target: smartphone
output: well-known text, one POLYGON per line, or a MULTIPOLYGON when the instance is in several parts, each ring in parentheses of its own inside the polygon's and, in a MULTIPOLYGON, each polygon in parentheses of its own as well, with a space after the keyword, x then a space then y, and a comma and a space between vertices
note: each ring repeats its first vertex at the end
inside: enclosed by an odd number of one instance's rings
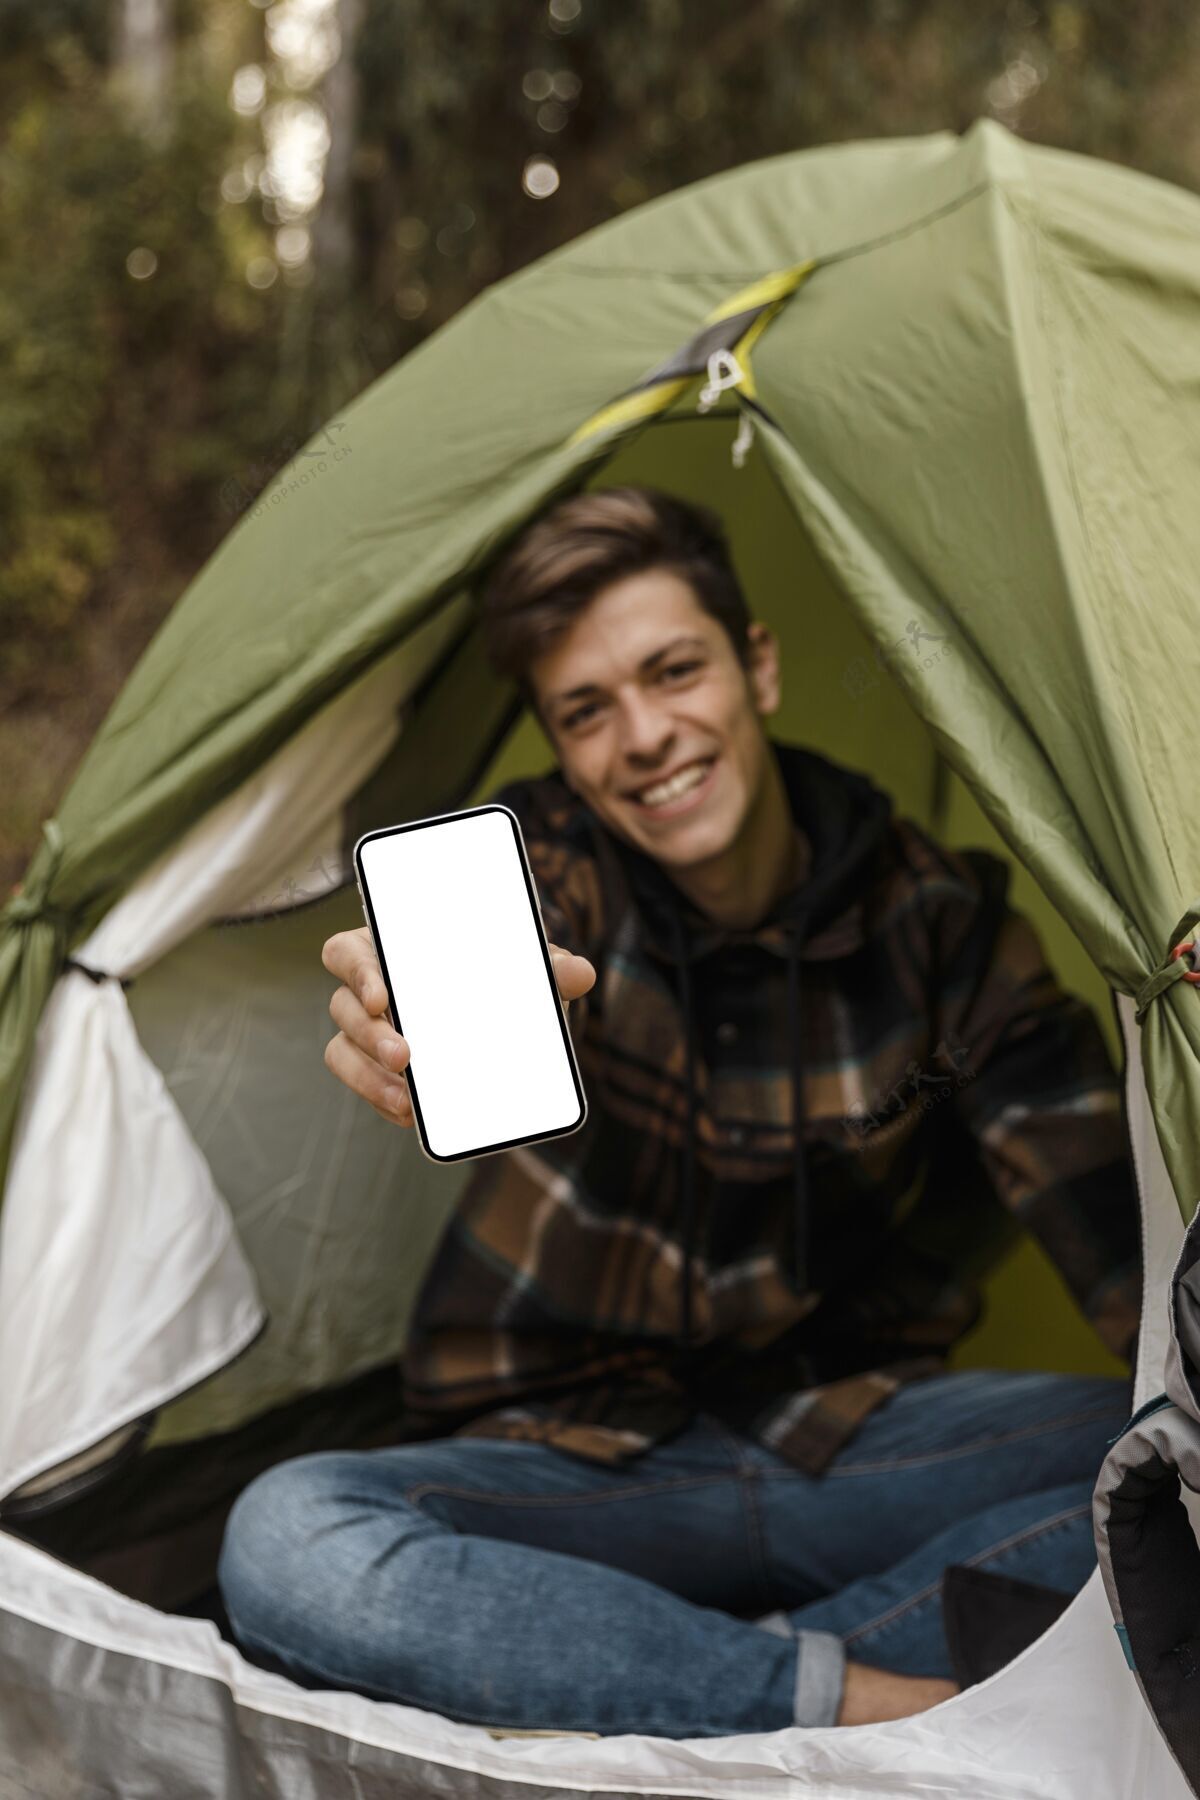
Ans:
POLYGON ((422 1151, 435 1162, 454 1162, 572 1133, 585 1122, 587 1105, 518 820, 506 806, 490 804, 367 832, 355 845, 354 858, 360 896, 388 993, 391 1023, 410 1045, 410 1061, 405 1071, 422 1151))

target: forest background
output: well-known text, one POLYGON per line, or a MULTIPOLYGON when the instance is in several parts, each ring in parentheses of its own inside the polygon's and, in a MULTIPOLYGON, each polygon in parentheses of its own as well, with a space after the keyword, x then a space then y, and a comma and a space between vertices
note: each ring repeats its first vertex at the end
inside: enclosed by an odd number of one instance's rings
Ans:
POLYGON ((987 114, 1029 139, 1106 158, 1200 190, 1200 11, 1191 0, 1005 0, 360 0, 0 0, 0 897, 20 878, 42 827, 129 670, 183 588, 279 468, 352 398, 486 287, 584 230, 651 197, 751 160, 826 142, 962 129, 987 114))

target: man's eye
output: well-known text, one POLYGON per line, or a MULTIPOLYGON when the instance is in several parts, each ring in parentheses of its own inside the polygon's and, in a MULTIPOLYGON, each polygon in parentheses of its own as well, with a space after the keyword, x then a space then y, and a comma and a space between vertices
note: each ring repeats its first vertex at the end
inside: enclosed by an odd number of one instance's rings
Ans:
MULTIPOLYGON (((589 715, 597 710, 596 703, 588 703, 565 717, 563 721, 565 727, 570 730, 578 724, 585 722, 589 715)), ((694 659, 667 666, 662 672, 667 675, 676 676, 688 674, 704 666, 700 661, 694 659)))

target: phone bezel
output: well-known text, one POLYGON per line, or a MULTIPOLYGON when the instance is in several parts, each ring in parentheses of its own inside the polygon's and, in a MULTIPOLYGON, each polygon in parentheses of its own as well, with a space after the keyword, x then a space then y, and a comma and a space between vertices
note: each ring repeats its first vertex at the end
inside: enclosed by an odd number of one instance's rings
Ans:
POLYGON ((404 1072, 412 1103, 419 1144, 424 1155, 437 1164, 452 1164, 508 1150, 524 1144, 549 1141, 581 1129, 588 1116, 588 1103, 568 1025, 566 1009, 558 990, 539 901, 518 819, 511 809, 497 802, 488 802, 476 807, 456 810, 366 832, 356 842, 353 853, 356 883, 387 991, 392 1027, 403 1036, 392 978, 385 959, 361 852, 365 844, 402 833, 443 826, 490 812, 504 813, 510 823, 551 991, 557 1003, 560 1030, 580 1109, 575 1122, 548 1132, 538 1132, 450 1155, 439 1154, 430 1147, 411 1065, 404 1072))

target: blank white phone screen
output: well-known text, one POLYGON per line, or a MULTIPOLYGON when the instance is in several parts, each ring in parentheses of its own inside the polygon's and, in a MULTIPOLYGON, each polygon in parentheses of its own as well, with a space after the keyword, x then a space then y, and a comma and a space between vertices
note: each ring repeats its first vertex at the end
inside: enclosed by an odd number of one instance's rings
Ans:
POLYGON ((409 1045, 411 1082, 427 1149, 436 1157, 454 1158, 569 1131, 583 1121, 585 1105, 568 1048, 562 1008, 546 962, 512 813, 492 807, 367 837, 357 847, 369 911, 393 998, 395 1022, 409 1045))

